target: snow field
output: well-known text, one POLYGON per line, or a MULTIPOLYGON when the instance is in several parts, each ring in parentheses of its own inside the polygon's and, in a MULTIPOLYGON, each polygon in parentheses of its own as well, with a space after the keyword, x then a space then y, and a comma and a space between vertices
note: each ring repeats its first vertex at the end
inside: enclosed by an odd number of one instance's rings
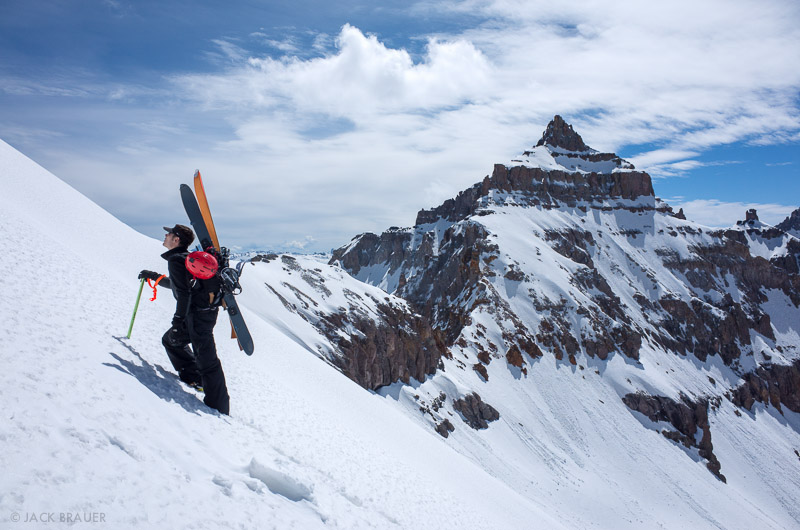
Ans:
MULTIPOLYGON (((555 359, 550 351, 536 361, 525 355, 527 375, 505 362, 502 333, 514 327, 497 313, 478 307, 461 336, 469 342, 481 334, 501 348, 487 367, 488 382, 471 369, 478 359, 474 348, 453 348, 454 360, 445 360, 445 370, 411 387, 396 386, 381 392, 421 424, 432 428, 435 420, 419 410, 419 402, 430 403, 443 392, 452 400, 474 391, 500 412, 500 419, 481 432, 468 428, 449 404, 437 411, 438 418, 448 418, 456 427, 446 441, 525 496, 544 506, 567 526, 577 528, 794 528, 800 523, 793 501, 800 492, 797 470, 800 431, 792 413, 782 416, 773 409, 757 412, 747 419, 734 415, 734 406, 723 399, 720 409, 710 409, 712 442, 729 484, 722 483, 707 470, 695 447, 688 449, 663 437, 662 429, 674 430, 669 424, 656 424, 627 408, 620 398, 637 390, 678 399, 682 393, 696 397, 721 395, 738 383, 740 378, 715 355, 705 361, 661 352, 644 342, 639 363, 614 352, 606 362, 576 354, 576 366, 555 359)), ((675 238, 668 234, 690 223, 661 215, 622 211, 543 210, 510 206, 493 208, 494 214, 473 219, 487 228, 502 254, 490 264, 495 273, 491 286, 532 331, 542 319, 530 302, 529 289, 545 301, 587 302, 585 295, 570 282, 570 275, 581 266, 555 252, 544 239, 545 230, 571 228, 593 233, 592 259, 642 330, 650 328, 632 298, 638 290, 654 301, 668 293, 692 297, 685 280, 649 256, 664 247, 688 257, 690 243, 707 243, 710 237, 701 232, 675 238), (512 263, 530 278, 520 282, 502 277, 512 263), (639 235, 614 237, 626 230, 640 231, 639 235)), ((768 311, 773 316, 779 343, 797 345, 792 317, 797 311, 782 293, 771 292, 768 311)))
MULTIPOLYGON (((442 442, 436 434, 415 424, 385 400, 358 387, 244 304, 242 308, 255 340, 256 353, 247 358, 230 339, 225 313, 221 313, 215 336, 231 394, 232 417, 222 417, 204 406, 198 394, 178 383, 159 341, 175 309, 171 293, 161 288, 156 302, 150 302, 145 288, 131 339, 124 339, 138 288, 137 273, 140 269, 165 270, 159 243, 135 233, 5 144, 0 144, 0 182, 8 192, 0 201, 0 245, 9 250, 7 266, 20 274, 0 276, 7 302, 0 310, 0 359, 0 400, 5 418, 0 423, 0 527, 11 525, 15 515, 101 512, 106 528, 377 528, 561 528, 560 522, 442 442)), ((245 292, 254 288, 244 273, 245 292)))

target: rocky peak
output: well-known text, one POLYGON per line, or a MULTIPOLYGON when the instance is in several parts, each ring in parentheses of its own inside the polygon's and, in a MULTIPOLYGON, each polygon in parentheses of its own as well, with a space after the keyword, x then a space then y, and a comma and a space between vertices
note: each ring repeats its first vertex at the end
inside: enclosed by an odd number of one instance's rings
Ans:
POLYGON ((792 212, 790 216, 776 226, 778 228, 786 232, 800 233, 800 207, 792 212))
POLYGON ((758 229, 762 228, 763 224, 759 220, 756 209, 748 209, 745 214, 745 219, 737 221, 736 224, 737 226, 746 227, 749 229, 758 229))
POLYGON ((580 135, 576 132, 570 124, 566 123, 560 115, 556 115, 550 122, 536 146, 544 146, 559 147, 568 151, 579 152, 588 151, 589 147, 584 143, 580 135))
POLYGON ((599 152, 587 146, 579 135, 570 124, 566 123, 561 116, 556 115, 548 125, 539 142, 532 148, 523 152, 520 158, 512 160, 512 164, 541 169, 548 171, 560 171, 565 173, 594 174, 602 174, 609 175, 613 173, 628 172, 636 169, 632 164, 613 153, 607 153, 599 152))

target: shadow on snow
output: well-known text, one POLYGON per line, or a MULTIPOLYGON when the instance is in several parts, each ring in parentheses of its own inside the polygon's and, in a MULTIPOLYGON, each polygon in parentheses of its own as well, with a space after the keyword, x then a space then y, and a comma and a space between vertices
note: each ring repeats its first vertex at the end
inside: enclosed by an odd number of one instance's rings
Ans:
POLYGON ((119 363, 103 363, 103 365, 116 369, 135 378, 144 386, 161 399, 174 402, 182 407, 188 412, 199 414, 199 413, 216 414, 214 410, 208 407, 192 393, 185 390, 177 376, 165 370, 160 366, 149 363, 132 347, 123 341, 123 337, 113 337, 140 361, 140 365, 121 357, 113 352, 108 352, 119 363))

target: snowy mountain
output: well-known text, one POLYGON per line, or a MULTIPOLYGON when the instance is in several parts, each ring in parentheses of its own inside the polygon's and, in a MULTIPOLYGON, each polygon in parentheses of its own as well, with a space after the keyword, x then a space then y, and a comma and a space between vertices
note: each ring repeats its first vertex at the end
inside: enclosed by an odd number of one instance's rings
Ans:
POLYGON ((797 239, 785 231, 745 225, 717 231, 685 219, 656 197, 649 176, 613 154, 592 151, 572 128, 556 115, 537 145, 510 165, 495 165, 491 175, 435 209, 419 211, 415 227, 359 236, 333 254, 332 261, 359 279, 405 299, 444 335, 447 347, 440 370, 411 385, 396 384, 378 391, 420 422, 446 437, 448 442, 528 498, 546 498, 549 506, 571 506, 569 513, 553 508, 561 520, 574 527, 793 527, 800 524, 794 500, 800 493, 800 279, 797 273, 797 239))
POLYGON ((797 238, 800 238, 800 208, 798 208, 785 220, 775 227, 792 235, 797 238))
POLYGON ((778 267, 794 274, 800 273, 800 209, 795 210, 788 218, 774 227, 759 221, 756 209, 751 209, 746 212, 745 220, 739 221, 730 230, 726 231, 725 235, 747 246, 753 256, 761 257, 778 267))
MULTIPOLYGON (((245 272, 242 310, 254 337, 256 352, 248 358, 231 342, 224 314, 214 331, 231 395, 231 417, 221 417, 204 406, 198 394, 178 382, 159 341, 174 312, 174 299, 162 289, 153 303, 143 296, 130 341, 125 336, 139 285, 136 276, 140 269, 166 270, 160 243, 136 233, 8 145, 0 141, 0 235, 7 273, 0 279, 5 301, 0 307, 0 403, 4 403, 0 432, 0 528, 65 528, 90 522, 93 528, 303 528, 531 528, 565 528, 540 501, 524 497, 396 410, 392 403, 368 393, 321 359, 292 312, 248 306, 260 300, 266 276, 282 294, 281 273, 262 263, 245 272)), ((344 277, 340 286, 331 285, 329 298, 307 289, 320 305, 342 303, 345 289, 357 283, 344 277)), ((365 285, 358 296, 374 295, 378 290, 365 285)))
POLYGON ((651 178, 614 154, 592 151, 569 125, 556 116, 537 145, 445 204, 419 213, 415 227, 357 236, 326 263, 318 257, 264 254, 244 265, 239 301, 257 347, 251 358, 238 351, 222 314, 215 333, 231 396, 231 418, 215 415, 173 374, 159 341, 175 306, 168 291, 140 307, 131 339, 124 339, 142 269, 165 270, 160 244, 135 232, 0 141, 0 227, 14 274, 0 280, 12 303, 2 306, 0 397, 8 406, 1 425, 0 520, 5 524, 50 514, 100 518, 111 528, 676 528, 792 528, 800 525, 800 402, 800 307, 797 270, 791 270, 792 234, 767 237, 741 225, 716 231, 681 218, 654 195, 651 178))

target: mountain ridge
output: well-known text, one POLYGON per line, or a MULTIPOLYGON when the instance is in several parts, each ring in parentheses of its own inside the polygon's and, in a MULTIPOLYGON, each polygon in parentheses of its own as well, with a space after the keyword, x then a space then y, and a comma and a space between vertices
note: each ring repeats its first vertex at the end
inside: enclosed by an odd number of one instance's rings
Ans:
MULTIPOLYGON (((142 305, 131 341, 118 336, 129 322, 138 268, 159 268, 159 242, 139 235, 81 200, 60 202, 60 211, 21 199, 33 171, 0 148, 0 179, 15 183, 5 197, 3 241, 16 268, 37 267, 37 281, 6 281, 12 302, 0 309, 5 321, 1 393, 13 412, 0 426, 5 449, 0 461, 7 474, 0 495, 3 513, 34 513, 102 509, 114 527, 245 527, 265 521, 279 527, 326 528, 673 528, 782 529, 800 525, 795 499, 800 495, 800 414, 795 412, 799 313, 788 237, 742 227, 714 231, 681 218, 650 195, 632 199, 542 195, 539 181, 531 192, 490 190, 485 205, 467 217, 356 237, 338 256, 359 266, 356 280, 338 267, 307 256, 267 256, 244 267, 240 304, 258 348, 252 358, 239 353, 224 326, 217 326, 217 343, 232 393, 233 417, 216 417, 172 375, 158 339, 175 306, 167 295, 142 305), (54 253, 30 245, 31 238, 50 242, 52 216, 63 211, 84 224, 63 223, 54 253), (444 351, 420 376, 414 370, 424 343, 440 333, 444 351), (113 254, 95 242, 108 239, 128 250, 113 254), (77 270, 94 278, 92 290, 73 280, 77 270), (71 228, 87 226, 92 239, 71 228)), ((560 165, 552 170, 586 179, 592 172, 560 165)), ((558 164, 544 145, 547 164, 558 164)))
MULTIPOLYGON (((650 176, 612 155, 593 152, 570 126, 556 115, 527 161, 537 164, 495 165, 491 175, 434 209, 420 211, 414 227, 357 236, 350 244, 334 251, 330 263, 338 265, 357 278, 408 300, 446 338, 445 368, 425 381, 436 389, 435 379, 451 379, 453 369, 465 373, 457 378, 472 381, 450 400, 491 387, 497 363, 524 380, 548 358, 583 370, 587 364, 606 363, 621 355, 634 369, 638 383, 618 396, 632 411, 671 424, 664 437, 695 449, 710 471, 723 482, 725 463, 713 452, 711 419, 723 400, 738 407, 758 401, 798 412, 795 396, 800 394, 800 381, 795 377, 800 357, 797 324, 786 324, 786 313, 800 317, 800 279, 795 268, 798 254, 791 235, 780 230, 769 234, 771 254, 764 255, 764 238, 741 230, 714 230, 694 224, 655 197, 650 176), (665 363, 665 356, 690 357, 703 364, 719 362, 725 377, 704 375, 709 369, 686 364, 677 384, 654 375, 655 366, 665 363), (577 164, 568 169, 552 155, 585 162, 590 155, 613 163, 600 167, 577 164), (776 377, 771 366, 789 367, 776 377)), ((431 413, 431 426, 439 432, 447 416, 431 413)), ((436 401, 437 390, 431 390, 430 401, 436 401)), ((502 415, 504 407, 489 401, 502 415)))

